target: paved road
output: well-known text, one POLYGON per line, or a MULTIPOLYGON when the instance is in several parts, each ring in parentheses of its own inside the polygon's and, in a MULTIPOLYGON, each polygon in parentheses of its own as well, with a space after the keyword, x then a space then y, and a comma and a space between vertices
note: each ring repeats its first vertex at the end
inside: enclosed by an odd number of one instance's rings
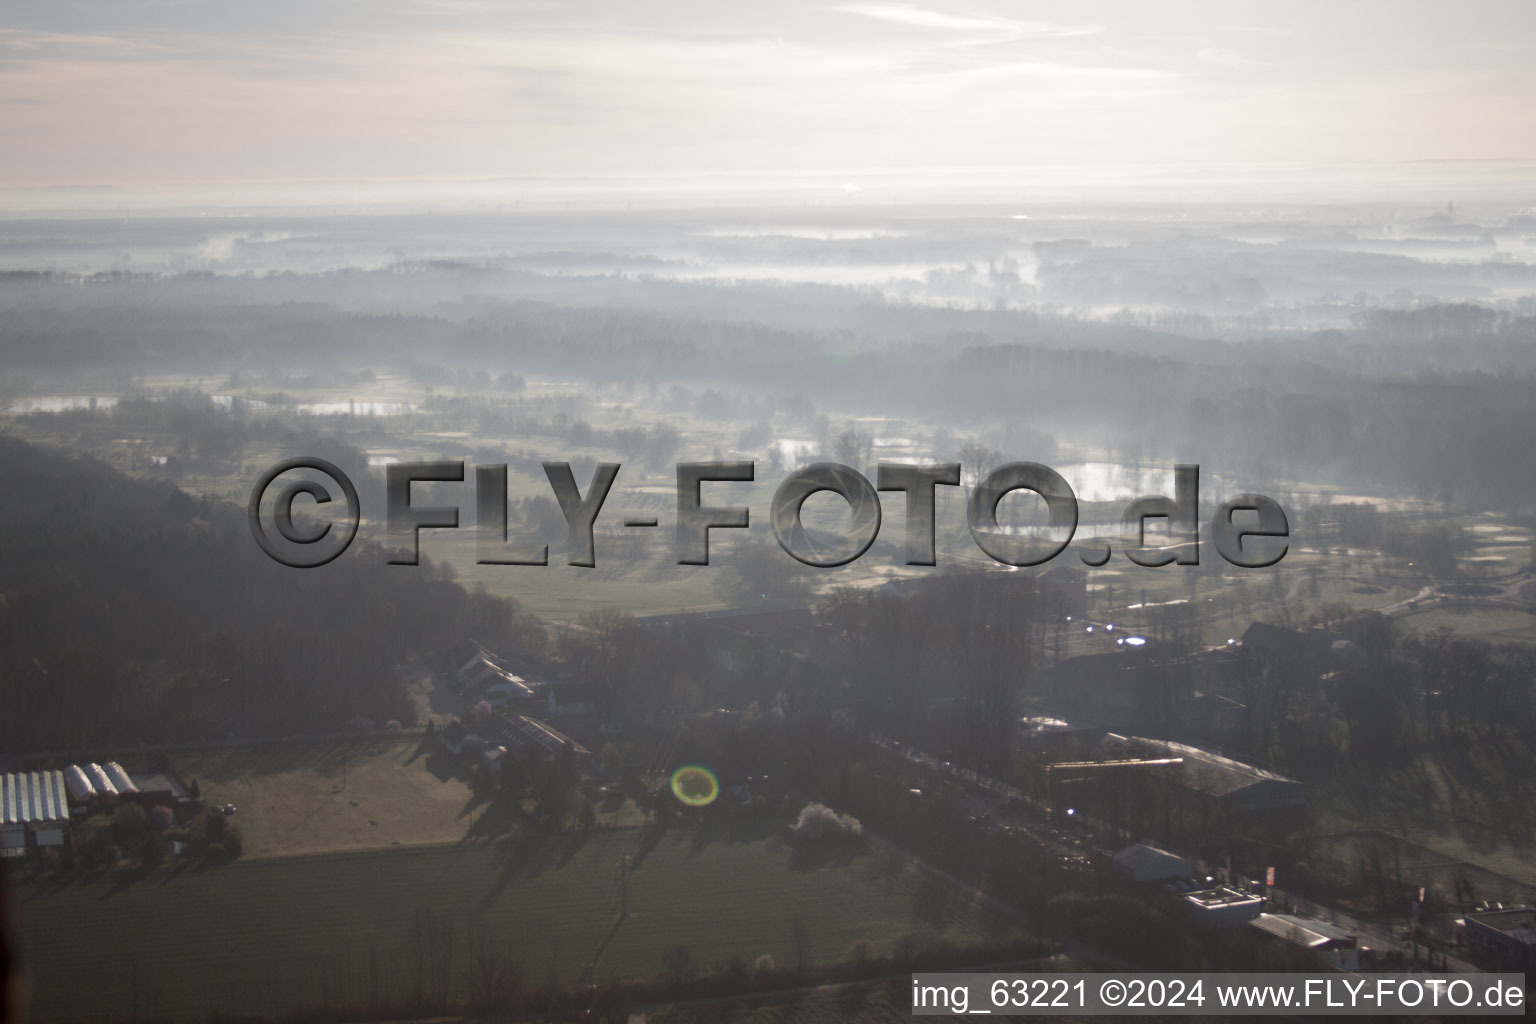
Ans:
POLYGON ((1467 581, 1471 583, 1494 588, 1494 594, 1469 594, 1457 593, 1454 587, 1446 587, 1438 584, 1423 586, 1413 597, 1376 609, 1386 615, 1394 615, 1415 610, 1427 605, 1457 601, 1482 602, 1497 604, 1529 610, 1531 603, 1520 595, 1520 589, 1530 583, 1533 577, 1531 572, 1523 570, 1510 576, 1467 581))
MULTIPOLYGON (((996 821, 1006 821, 1046 849, 1065 858, 1081 857, 1088 847, 1081 838, 1044 823, 1027 820, 1020 815, 1003 813, 999 808, 1003 800, 1016 799, 1035 807, 1035 802, 1019 789, 973 771, 943 762, 922 751, 890 738, 871 734, 874 741, 937 774, 975 786, 988 796, 990 804, 979 813, 990 813, 996 821)), ((1383 953, 1394 952, 1410 955, 1410 942, 1397 938, 1397 932, 1407 923, 1384 925, 1364 921, 1337 908, 1316 902, 1278 887, 1273 893, 1271 911, 1283 906, 1292 911, 1336 924, 1356 935, 1361 944, 1383 953)), ((1476 973, 1481 969, 1466 959, 1448 954, 1446 970, 1476 973)), ((1198 858, 1188 858, 1192 863, 1199 864, 1198 858)))

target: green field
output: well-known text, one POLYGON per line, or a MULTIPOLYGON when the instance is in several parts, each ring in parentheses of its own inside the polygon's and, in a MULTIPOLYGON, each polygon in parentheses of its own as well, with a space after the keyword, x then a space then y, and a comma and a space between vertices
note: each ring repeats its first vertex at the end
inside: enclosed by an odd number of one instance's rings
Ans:
POLYGON ((80 1020, 225 1012, 270 1015, 297 1008, 406 1001, 421 992, 463 999, 470 991, 472 968, 487 954, 513 964, 525 988, 578 983, 594 961, 596 979, 658 975, 663 950, 681 945, 705 968, 737 955, 752 960, 767 952, 781 965, 794 962, 794 924, 803 923, 811 962, 837 961, 859 939, 884 954, 903 933, 963 942, 1013 935, 1010 927, 894 854, 876 852, 832 859, 793 849, 780 838, 782 822, 719 822, 655 834, 636 831, 525 836, 498 842, 259 860, 210 869, 166 867, 139 877, 107 875, 76 881, 25 880, 14 887, 24 956, 32 968, 34 1020, 80 1020), (619 864, 631 854, 630 918, 619 919, 619 864))
POLYGON ((883 981, 829 987, 752 999, 704 1001, 689 1005, 668 1007, 647 1015, 648 1024, 817 1024, 894 1024, 912 1019, 910 984, 905 981, 883 981))

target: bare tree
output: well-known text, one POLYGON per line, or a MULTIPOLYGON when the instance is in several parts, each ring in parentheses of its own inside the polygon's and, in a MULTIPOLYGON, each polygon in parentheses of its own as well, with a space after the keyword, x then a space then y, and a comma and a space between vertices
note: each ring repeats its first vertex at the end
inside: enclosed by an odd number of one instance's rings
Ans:
POLYGON ((834 438, 832 448, 835 461, 856 469, 863 469, 869 461, 873 448, 872 439, 861 431, 851 427, 842 431, 834 438))
POLYGON ((677 945, 668 948, 662 952, 662 964, 667 978, 672 987, 677 988, 692 976, 694 969, 694 957, 689 947, 677 945))
POLYGON ((968 442, 959 449, 957 456, 962 466, 962 482, 969 487, 974 487, 992 471, 1003 463, 1004 456, 996 450, 978 442, 968 442))
POLYGON ((807 966, 810 950, 808 929, 802 920, 797 918, 793 922, 791 926, 791 936, 794 947, 796 975, 803 975, 807 966))
POLYGON ((493 939, 478 937, 472 928, 467 936, 466 989, 471 1005, 481 1010, 508 1010, 517 994, 518 986, 518 973, 507 949, 493 939))

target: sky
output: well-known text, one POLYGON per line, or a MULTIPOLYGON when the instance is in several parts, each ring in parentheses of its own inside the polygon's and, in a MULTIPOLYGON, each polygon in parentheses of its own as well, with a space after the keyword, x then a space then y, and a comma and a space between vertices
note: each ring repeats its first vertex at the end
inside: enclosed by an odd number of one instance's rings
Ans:
POLYGON ((471 0, 9 0, 0 7, 0 187, 180 182, 442 180, 539 176, 631 177, 708 174, 886 173, 934 167, 1135 169, 1152 167, 1536 159, 1536 5, 1525 0, 1391 0, 968 2, 618 0, 496 3, 471 0))

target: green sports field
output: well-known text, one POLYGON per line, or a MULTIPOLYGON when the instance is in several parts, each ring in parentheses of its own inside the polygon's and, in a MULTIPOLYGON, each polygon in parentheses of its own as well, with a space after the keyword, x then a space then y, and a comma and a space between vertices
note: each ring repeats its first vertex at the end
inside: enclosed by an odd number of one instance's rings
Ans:
POLYGON ((240 862, 219 868, 162 868, 130 880, 112 875, 72 882, 24 881, 14 885, 23 948, 33 979, 34 1020, 84 1020, 229 1012, 267 1015, 301 1007, 400 1003, 418 994, 456 999, 470 994, 474 970, 489 958, 512 963, 525 988, 579 982, 593 963, 594 979, 660 975, 664 949, 686 945, 700 967, 769 953, 780 966, 793 963, 795 923, 802 924, 812 962, 837 960, 859 939, 883 953, 904 933, 964 942, 1011 934, 1009 927, 969 903, 962 894, 886 852, 834 859, 793 849, 779 838, 780 823, 677 827, 662 836, 635 831, 523 837, 473 845, 417 847, 240 862), (620 919, 620 866, 626 852, 631 858, 628 919, 620 919))

